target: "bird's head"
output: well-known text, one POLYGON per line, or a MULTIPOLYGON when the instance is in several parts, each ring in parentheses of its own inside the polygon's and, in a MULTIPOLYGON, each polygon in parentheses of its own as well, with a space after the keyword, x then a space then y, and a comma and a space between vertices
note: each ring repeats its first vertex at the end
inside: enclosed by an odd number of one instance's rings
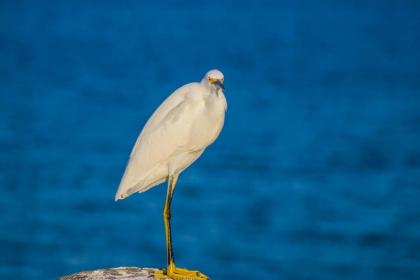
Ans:
POLYGON ((222 72, 218 70, 214 69, 216 70, 211 70, 207 72, 202 81, 204 83, 216 91, 217 94, 221 89, 223 92, 224 88, 224 84, 223 86, 224 80, 224 76, 222 72))

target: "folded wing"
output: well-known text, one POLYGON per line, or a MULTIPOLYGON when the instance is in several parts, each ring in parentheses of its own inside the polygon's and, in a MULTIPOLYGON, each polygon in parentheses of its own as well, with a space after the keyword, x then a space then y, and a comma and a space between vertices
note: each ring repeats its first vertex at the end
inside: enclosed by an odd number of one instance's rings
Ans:
POLYGON ((177 153, 186 149, 188 136, 191 132, 191 124, 193 120, 186 98, 187 95, 194 87, 193 83, 182 87, 177 90, 166 99, 153 114, 148 121, 139 136, 132 150, 127 166, 115 197, 116 200, 122 199, 136 192, 143 192, 165 181, 168 175, 168 167, 167 162, 170 157, 177 153))

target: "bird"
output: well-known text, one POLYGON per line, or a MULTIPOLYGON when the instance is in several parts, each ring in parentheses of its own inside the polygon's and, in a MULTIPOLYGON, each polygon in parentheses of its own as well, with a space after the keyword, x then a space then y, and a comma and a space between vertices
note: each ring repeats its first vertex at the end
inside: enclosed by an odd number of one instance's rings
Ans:
POLYGON ((200 82, 189 83, 175 90, 154 112, 146 123, 136 141, 131 153, 115 197, 116 201, 124 199, 132 194, 144 192, 167 181, 166 197, 163 212, 163 217, 165 229, 167 268, 160 274, 155 274, 155 278, 160 279, 167 277, 174 279, 210 279, 204 274, 199 271, 176 267, 173 254, 171 224, 171 203, 175 188, 180 174, 200 157, 206 148, 217 139, 224 125, 227 103, 224 93, 224 74, 220 71, 216 69, 207 72, 200 82))

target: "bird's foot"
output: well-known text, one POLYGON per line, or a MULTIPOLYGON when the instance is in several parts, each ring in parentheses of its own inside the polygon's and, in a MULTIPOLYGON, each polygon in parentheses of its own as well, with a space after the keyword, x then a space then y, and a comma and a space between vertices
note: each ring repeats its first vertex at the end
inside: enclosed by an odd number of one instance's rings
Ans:
POLYGON ((168 271, 167 275, 173 279, 176 280, 209 280, 209 277, 205 275, 199 271, 195 270, 190 270, 182 268, 177 268, 176 266, 172 271, 168 271))
POLYGON ((154 277, 156 279, 161 279, 186 280, 209 280, 209 277, 200 272, 196 270, 190 270, 173 266, 170 266, 167 270, 163 270, 163 271, 160 270, 155 272, 154 277))

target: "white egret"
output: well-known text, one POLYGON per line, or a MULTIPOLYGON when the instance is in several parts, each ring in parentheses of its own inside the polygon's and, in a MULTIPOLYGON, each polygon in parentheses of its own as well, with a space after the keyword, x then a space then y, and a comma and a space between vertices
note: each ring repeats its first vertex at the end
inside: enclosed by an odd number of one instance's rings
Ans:
POLYGON ((179 174, 195 161, 209 145, 213 143, 220 133, 224 123, 224 118, 227 105, 223 90, 224 75, 217 70, 210 70, 201 81, 184 85, 171 94, 158 108, 152 115, 145 125, 134 146, 114 200, 123 199, 136 192, 143 192, 168 180, 166 199, 163 212, 165 229, 167 258, 167 264, 166 275, 162 274, 161 278, 168 276, 174 279, 209 279, 205 275, 199 272, 175 267, 172 244, 170 218, 171 202, 179 174))

